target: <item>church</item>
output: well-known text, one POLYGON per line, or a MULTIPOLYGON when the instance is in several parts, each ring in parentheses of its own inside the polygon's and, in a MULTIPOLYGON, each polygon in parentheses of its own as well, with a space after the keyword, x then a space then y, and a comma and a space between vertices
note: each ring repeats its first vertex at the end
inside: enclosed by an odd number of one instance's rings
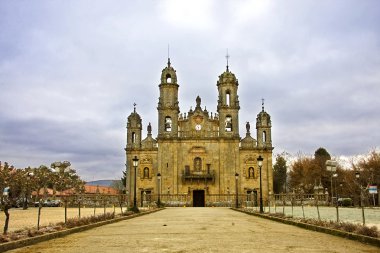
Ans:
POLYGON ((159 88, 159 99, 157 107, 158 115, 158 133, 156 137, 152 137, 152 124, 147 124, 147 136, 142 136, 143 125, 141 116, 137 112, 135 107, 127 120, 126 157, 127 177, 127 192, 132 200, 136 189, 137 204, 147 197, 157 200, 157 196, 187 196, 187 206, 206 206, 211 196, 238 196, 240 202, 249 196, 254 196, 255 202, 260 193, 260 170, 261 168, 262 196, 265 203, 273 190, 271 120, 270 116, 264 109, 264 103, 256 118, 256 134, 252 138, 250 122, 246 122, 246 132, 243 139, 239 133, 239 112, 238 79, 229 69, 228 62, 226 69, 218 78, 216 85, 218 91, 217 106, 217 112, 213 113, 202 107, 201 97, 196 97, 194 109, 190 108, 188 112, 181 113, 178 99, 179 85, 176 71, 168 58, 167 66, 162 70, 159 88), (263 160, 260 168, 257 159, 260 155, 263 160), (138 162, 134 168, 133 160, 138 162))

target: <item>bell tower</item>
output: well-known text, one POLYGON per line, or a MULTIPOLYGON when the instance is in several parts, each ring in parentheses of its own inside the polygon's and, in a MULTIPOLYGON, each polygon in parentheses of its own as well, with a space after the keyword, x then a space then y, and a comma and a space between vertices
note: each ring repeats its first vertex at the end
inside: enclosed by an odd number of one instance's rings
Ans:
POLYGON ((134 104, 134 110, 130 115, 128 118, 127 125, 127 148, 130 149, 137 149, 141 148, 141 142, 142 136, 141 138, 142 130, 142 120, 140 116, 136 111, 136 104, 134 104))
POLYGON ((219 114, 219 136, 222 137, 239 138, 239 112, 240 108, 239 101, 237 93, 238 87, 238 81, 233 73, 229 71, 228 60, 229 57, 227 53, 227 62, 226 71, 220 75, 217 84, 219 96, 218 101, 217 111, 219 114))
POLYGON ((158 111, 158 139, 167 138, 173 138, 178 137, 178 116, 179 112, 178 91, 179 86, 177 82, 176 70, 172 67, 170 62, 170 58, 168 58, 167 68, 166 66, 162 71, 161 78, 161 82, 159 86, 160 93, 158 105, 157 109, 158 111))
POLYGON ((264 98, 262 101, 262 110, 257 116, 256 122, 257 138, 257 144, 259 148, 272 148, 271 129, 271 118, 269 114, 264 110, 264 98))

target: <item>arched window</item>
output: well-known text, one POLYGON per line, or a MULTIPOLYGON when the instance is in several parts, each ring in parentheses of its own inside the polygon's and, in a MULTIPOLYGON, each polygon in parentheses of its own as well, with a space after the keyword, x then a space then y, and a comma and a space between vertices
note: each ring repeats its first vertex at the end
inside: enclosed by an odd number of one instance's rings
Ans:
POLYGON ((263 131, 262 139, 265 144, 266 141, 266 131, 263 131))
POLYGON ((200 157, 196 157, 194 160, 194 171, 201 171, 202 169, 202 161, 200 157))
POLYGON ((171 117, 167 116, 165 119, 165 131, 170 132, 172 128, 172 121, 171 117))
POLYGON ((226 94, 226 105, 229 106, 230 106, 230 91, 227 91, 226 94))
POLYGON ((132 137, 131 135, 132 139, 132 143, 135 143, 136 141, 136 133, 134 132, 132 132, 132 137))
POLYGON ((166 76, 166 81, 167 83, 171 83, 172 79, 171 80, 171 76, 172 75, 168 74, 166 76))
POLYGON ((149 168, 147 167, 144 168, 144 173, 143 178, 149 178, 149 168))
POLYGON ((229 115, 227 115, 225 121, 225 129, 227 132, 231 132, 232 130, 232 117, 229 115))
POLYGON ((248 177, 250 178, 254 178, 254 168, 252 167, 251 166, 248 170, 248 177))

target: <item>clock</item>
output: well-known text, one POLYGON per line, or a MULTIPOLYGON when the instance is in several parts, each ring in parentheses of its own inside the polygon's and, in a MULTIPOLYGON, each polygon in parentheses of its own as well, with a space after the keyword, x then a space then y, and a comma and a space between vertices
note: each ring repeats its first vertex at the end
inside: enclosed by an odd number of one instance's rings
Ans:
POLYGON ((195 128, 197 131, 201 130, 202 126, 199 124, 198 123, 195 127, 195 128))

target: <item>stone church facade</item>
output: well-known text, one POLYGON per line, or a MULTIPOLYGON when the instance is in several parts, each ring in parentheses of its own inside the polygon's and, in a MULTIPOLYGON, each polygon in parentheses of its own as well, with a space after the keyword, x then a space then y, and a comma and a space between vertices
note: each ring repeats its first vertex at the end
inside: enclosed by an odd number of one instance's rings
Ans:
POLYGON ((241 196, 254 196, 258 199, 260 189, 259 184, 260 174, 257 159, 260 155, 263 159, 262 172, 262 191, 264 202, 268 199, 269 194, 273 191, 271 122, 270 115, 265 111, 263 106, 256 119, 256 131, 255 138, 251 136, 251 126, 247 121, 245 137, 241 138, 239 131, 239 111, 238 80, 228 67, 225 72, 220 75, 216 85, 218 90, 217 113, 211 113, 201 106, 201 98, 197 96, 195 107, 186 113, 180 113, 178 97, 179 86, 176 72, 168 59, 167 65, 162 71, 159 87, 160 94, 157 108, 158 112, 158 135, 154 139, 152 135, 152 127, 150 123, 147 127, 147 136, 142 138, 142 119, 135 108, 128 118, 127 125, 126 164, 127 168, 127 190, 132 200, 133 198, 135 176, 132 159, 136 157, 139 161, 136 170, 136 194, 138 203, 148 195, 157 198, 156 194, 187 195, 191 206, 204 206, 208 195, 236 195, 236 188, 241 196), (157 174, 162 175, 158 181, 157 174))

